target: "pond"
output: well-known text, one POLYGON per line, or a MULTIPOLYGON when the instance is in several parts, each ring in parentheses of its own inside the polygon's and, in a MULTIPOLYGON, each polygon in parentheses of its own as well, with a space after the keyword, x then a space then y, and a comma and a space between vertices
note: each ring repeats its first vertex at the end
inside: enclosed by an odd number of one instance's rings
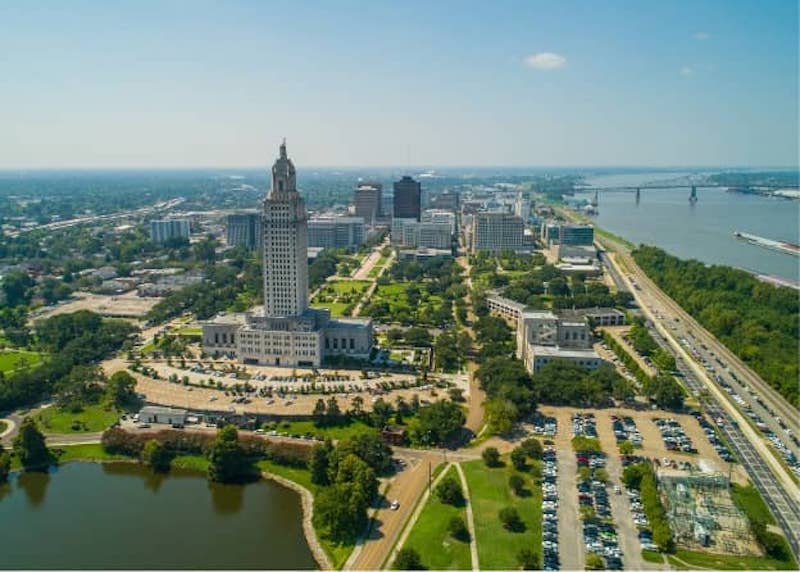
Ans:
POLYGON ((166 476, 156 476, 143 466, 131 463, 71 463, 44 473, 13 474, 8 484, 0 485, 0 569, 315 569, 316 565, 303 535, 301 506, 298 494, 269 480, 246 485, 224 485, 208 482, 203 474, 175 470, 166 476))

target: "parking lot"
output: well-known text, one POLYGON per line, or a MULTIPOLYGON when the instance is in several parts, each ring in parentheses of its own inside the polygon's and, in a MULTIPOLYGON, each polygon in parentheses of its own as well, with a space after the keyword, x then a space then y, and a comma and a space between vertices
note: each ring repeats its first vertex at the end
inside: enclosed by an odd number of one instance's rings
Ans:
MULTIPOLYGON (((281 384, 296 387, 298 391, 281 395, 277 391, 270 397, 262 396, 258 391, 249 397, 239 396, 209 387, 185 386, 181 383, 170 383, 167 379, 172 373, 189 376, 194 384, 207 376, 170 367, 161 363, 158 368, 160 379, 156 379, 134 372, 130 372, 137 380, 137 392, 143 394, 146 402, 200 411, 207 410, 292 416, 310 416, 318 399, 335 396, 342 411, 352 407, 353 399, 358 396, 363 400, 362 409, 369 410, 378 397, 392 403, 400 396, 409 402, 415 394, 423 404, 447 397, 447 390, 427 385, 420 387, 387 391, 379 387, 374 380, 353 380, 352 384, 358 384, 359 391, 341 392, 335 389, 326 394, 305 394, 298 392, 303 381, 281 384)), ((120 359, 113 359, 103 363, 106 373, 127 369, 127 363, 120 359)), ((265 381, 249 381, 256 389, 269 384, 265 381)), ((229 384, 244 383, 244 380, 229 379, 229 384)), ((287 375, 285 368, 280 374, 287 375)), ((338 386, 339 382, 330 384, 338 386)))

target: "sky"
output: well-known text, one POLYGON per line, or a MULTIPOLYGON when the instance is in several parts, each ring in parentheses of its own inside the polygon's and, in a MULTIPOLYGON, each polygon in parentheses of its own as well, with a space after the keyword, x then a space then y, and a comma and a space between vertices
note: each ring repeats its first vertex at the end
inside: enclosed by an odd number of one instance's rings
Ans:
POLYGON ((60 1, 14 0, 0 3, 0 168, 264 166, 271 163, 283 136, 296 165, 323 166, 790 166, 798 166, 798 3, 792 0, 482 1, 283 0, 279 1, 60 1))

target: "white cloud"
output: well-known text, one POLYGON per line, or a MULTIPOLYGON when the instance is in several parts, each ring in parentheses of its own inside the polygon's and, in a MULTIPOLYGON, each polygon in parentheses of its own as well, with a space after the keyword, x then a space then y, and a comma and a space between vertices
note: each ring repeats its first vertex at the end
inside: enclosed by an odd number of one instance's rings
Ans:
POLYGON ((690 66, 682 66, 679 71, 680 75, 681 75, 685 77, 692 76, 694 73, 694 68, 690 66))
POLYGON ((710 39, 711 35, 709 33, 705 32, 698 32, 692 35, 694 39, 702 41, 710 39))
POLYGON ((556 53, 546 52, 542 52, 528 55, 524 60, 525 66, 541 70, 551 70, 565 67, 567 60, 565 56, 556 53))

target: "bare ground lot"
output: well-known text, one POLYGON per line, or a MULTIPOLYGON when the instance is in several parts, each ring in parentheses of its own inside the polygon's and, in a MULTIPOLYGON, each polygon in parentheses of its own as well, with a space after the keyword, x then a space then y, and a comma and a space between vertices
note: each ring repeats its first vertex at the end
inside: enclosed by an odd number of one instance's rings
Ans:
POLYGON ((148 297, 140 297, 134 292, 117 295, 103 295, 80 292, 75 294, 74 298, 60 305, 47 307, 33 317, 34 319, 47 318, 56 315, 84 310, 88 310, 105 316, 114 317, 142 318, 160 299, 148 297))

